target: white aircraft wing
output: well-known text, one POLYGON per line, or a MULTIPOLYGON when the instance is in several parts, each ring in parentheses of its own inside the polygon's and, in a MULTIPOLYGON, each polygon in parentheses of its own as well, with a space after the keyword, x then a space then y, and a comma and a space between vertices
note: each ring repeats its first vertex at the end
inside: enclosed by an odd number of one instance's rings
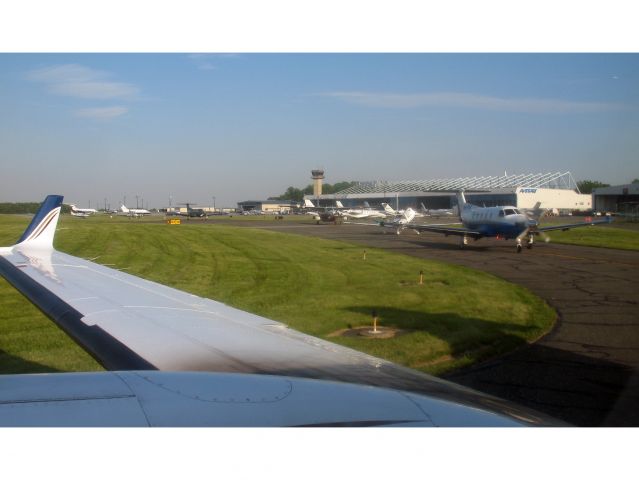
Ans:
POLYGON ((262 374, 330 380, 383 387, 415 392, 490 411, 513 412, 535 423, 541 418, 500 400, 387 361, 298 332, 281 323, 240 310, 210 299, 203 298, 57 251, 51 247, 62 197, 49 196, 17 245, 0 249, 0 274, 5 278, 109 370, 199 371, 262 374))

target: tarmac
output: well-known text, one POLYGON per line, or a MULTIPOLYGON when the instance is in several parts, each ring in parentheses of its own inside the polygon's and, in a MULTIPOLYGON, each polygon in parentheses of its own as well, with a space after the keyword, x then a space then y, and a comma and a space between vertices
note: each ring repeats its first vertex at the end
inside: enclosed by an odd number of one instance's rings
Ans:
POLYGON ((409 230, 399 235, 374 226, 263 222, 251 222, 245 226, 345 241, 427 259, 462 265, 484 271, 527 288, 548 302, 558 313, 558 320, 553 330, 539 341, 506 355, 445 376, 449 380, 536 410, 577 426, 639 426, 639 270, 639 252, 546 243, 536 243, 533 249, 517 254, 513 241, 482 239, 460 250, 458 238, 429 233, 418 235, 409 230))

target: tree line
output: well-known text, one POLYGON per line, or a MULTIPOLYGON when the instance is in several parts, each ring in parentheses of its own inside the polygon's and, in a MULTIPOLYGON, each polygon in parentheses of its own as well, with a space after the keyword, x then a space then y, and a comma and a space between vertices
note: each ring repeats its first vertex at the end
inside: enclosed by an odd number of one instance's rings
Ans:
MULTIPOLYGON (((39 208, 42 202, 22 202, 14 203, 4 202, 0 204, 0 214, 35 214, 39 208)), ((62 213, 68 213, 70 210, 69 206, 63 205, 62 208, 62 213)))
MULTIPOLYGON (((299 202, 303 200, 304 195, 311 195, 313 192, 313 185, 311 183, 302 189, 291 186, 281 195, 279 196, 270 197, 269 200, 289 200, 299 202)), ((358 183, 354 181, 344 181, 333 184, 323 183, 322 188, 322 194, 333 194, 355 185, 358 183)))
MULTIPOLYGON (((582 180, 577 182, 576 183, 579 190, 582 194, 590 194, 594 189, 598 188, 609 187, 610 184, 599 182, 601 181, 586 180, 582 180)), ((635 178, 631 183, 634 184, 639 183, 639 179, 635 178)))

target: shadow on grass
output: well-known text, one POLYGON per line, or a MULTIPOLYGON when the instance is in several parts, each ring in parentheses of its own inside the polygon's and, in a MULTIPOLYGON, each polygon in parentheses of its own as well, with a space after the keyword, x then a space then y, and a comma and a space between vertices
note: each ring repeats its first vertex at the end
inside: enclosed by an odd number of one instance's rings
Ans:
POLYGON ((34 373, 50 373, 61 372, 61 371, 52 367, 11 355, 0 349, 0 374, 11 374, 34 373))

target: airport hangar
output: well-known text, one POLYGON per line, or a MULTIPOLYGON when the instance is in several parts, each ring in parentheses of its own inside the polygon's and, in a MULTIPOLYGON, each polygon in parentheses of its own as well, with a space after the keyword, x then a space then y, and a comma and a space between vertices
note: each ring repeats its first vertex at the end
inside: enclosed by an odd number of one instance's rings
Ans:
POLYGON ((499 206, 510 205, 521 208, 533 208, 536 202, 541 202, 541 208, 556 209, 561 212, 584 211, 592 211, 592 196, 588 194, 581 194, 570 172, 556 172, 552 173, 521 174, 498 176, 470 177, 449 179, 394 181, 380 181, 362 182, 334 194, 322 195, 320 186, 320 194, 305 195, 304 199, 309 199, 316 205, 328 207, 335 206, 335 201, 340 200, 344 207, 361 207, 366 201, 372 207, 379 207, 383 203, 387 203, 396 209, 414 208, 420 209, 422 202, 427 209, 449 209, 456 206, 455 193, 463 189, 467 202, 482 206, 499 206))
POLYGON ((625 215, 636 219, 639 218, 639 183, 628 184, 597 188, 593 190, 593 200, 595 210, 603 212, 612 212, 625 215))

